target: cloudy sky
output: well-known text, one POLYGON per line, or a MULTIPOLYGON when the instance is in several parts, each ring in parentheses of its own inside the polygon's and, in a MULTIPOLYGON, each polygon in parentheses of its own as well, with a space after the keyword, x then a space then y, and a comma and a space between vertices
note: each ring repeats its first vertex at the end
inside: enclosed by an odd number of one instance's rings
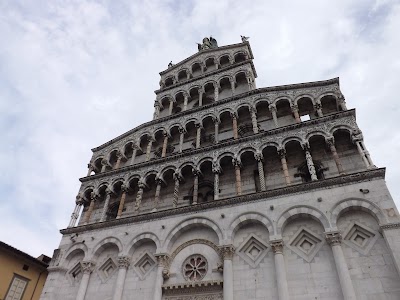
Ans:
POLYGON ((338 76, 349 108, 357 108, 357 119, 374 162, 378 167, 388 167, 386 179, 396 202, 400 207, 400 175, 398 157, 400 142, 399 123, 400 51, 400 5, 398 1, 347 0, 329 1, 267 1, 263 0, 139 1, 39 1, 0 0, 0 121, 1 146, 0 152, 0 239, 36 257, 42 253, 49 255, 57 248, 61 237, 59 230, 67 226, 79 188, 79 177, 85 176, 91 155, 90 149, 152 118, 154 93, 159 81, 158 72, 165 69, 169 61, 177 62, 198 51, 195 43, 212 34, 221 46, 240 42, 240 35, 250 36, 258 77, 256 86, 261 87, 329 79, 338 76))

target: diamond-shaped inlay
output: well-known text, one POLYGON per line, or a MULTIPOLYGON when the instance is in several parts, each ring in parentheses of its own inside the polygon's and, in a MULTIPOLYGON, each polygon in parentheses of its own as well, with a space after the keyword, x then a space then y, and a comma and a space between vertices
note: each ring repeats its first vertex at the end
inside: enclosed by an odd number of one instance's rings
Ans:
POLYGON ((374 244, 378 237, 378 233, 371 229, 357 222, 353 222, 343 234, 343 242, 350 247, 356 250, 365 255, 367 254, 374 244))
POLYGON ((269 249, 269 248, 266 243, 254 235, 250 235, 249 237, 245 239, 243 243, 238 247, 238 255, 242 258, 249 264, 253 267, 255 267, 260 263, 267 253, 269 249))
POLYGON ((297 254, 308 262, 311 262, 323 244, 323 240, 314 233, 302 226, 294 235, 290 241, 288 247, 297 254))
POLYGON ((73 266, 69 272, 68 270, 68 278, 71 284, 73 285, 78 282, 79 282, 82 276, 83 275, 81 265, 79 261, 78 263, 73 266))
POLYGON ((144 279, 156 265, 156 261, 151 254, 150 254, 146 252, 138 259, 134 266, 134 268, 140 279, 144 279))
POLYGON ((112 258, 108 258, 98 269, 97 272, 103 282, 105 282, 115 273, 117 269, 117 265, 116 264, 112 258))

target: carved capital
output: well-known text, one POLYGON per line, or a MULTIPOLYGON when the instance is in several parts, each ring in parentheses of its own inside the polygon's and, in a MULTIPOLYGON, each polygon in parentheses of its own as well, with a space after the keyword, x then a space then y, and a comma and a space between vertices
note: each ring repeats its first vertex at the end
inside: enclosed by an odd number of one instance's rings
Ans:
POLYGON ((174 181, 182 182, 183 180, 183 178, 180 173, 175 172, 173 175, 174 181))
POLYGON ((221 254, 224 260, 232 260, 233 258, 234 252, 235 254, 235 249, 233 245, 225 245, 220 247, 221 254))
POLYGON ((277 110, 275 105, 271 104, 269 105, 269 109, 271 112, 275 112, 275 114, 277 110))
POLYGON ((91 261, 83 261, 79 264, 81 264, 81 268, 83 273, 86 274, 90 274, 92 273, 94 269, 95 263, 91 261))
POLYGON ((118 259, 118 267, 121 268, 128 269, 130 264, 131 259, 129 258, 131 257, 125 256, 119 256, 118 259))
POLYGON ((179 127, 178 130, 180 134, 184 134, 187 133, 186 129, 182 127, 179 127))
POLYGON ((263 159, 263 154, 260 152, 256 152, 255 154, 254 152, 254 156, 256 160, 256 161, 261 162, 263 159))
POLYGON ((167 268, 169 264, 169 255, 164 253, 159 253, 161 254, 155 254, 155 257, 159 266, 161 266, 165 268, 167 268))
POLYGON ((277 151, 278 154, 281 159, 286 157, 286 149, 284 148, 278 148, 277 151))
POLYGON ((238 119, 238 116, 236 112, 232 112, 234 113, 230 113, 232 119, 238 119))
POLYGON ((216 161, 212 163, 212 171, 213 173, 217 173, 220 174, 221 172, 222 171, 220 166, 218 162, 216 162, 216 161))
POLYGON ((85 201, 84 200, 81 196, 82 195, 77 195, 76 198, 75 202, 77 206, 78 205, 83 205, 85 201))
POLYGON ((232 163, 235 168, 241 168, 242 166, 242 165, 241 161, 237 158, 233 158, 232 161, 232 163))
POLYGON ((341 233, 339 232, 328 232, 330 233, 325 233, 325 237, 328 244, 332 246, 339 245, 341 244, 342 238, 341 233))
POLYGON ((291 109, 293 113, 298 112, 299 111, 298 106, 294 104, 295 105, 291 105, 291 109))
POLYGON ((282 240, 274 240, 276 241, 271 241, 270 243, 272 250, 275 254, 282 253, 283 253, 283 246, 284 244, 282 240))

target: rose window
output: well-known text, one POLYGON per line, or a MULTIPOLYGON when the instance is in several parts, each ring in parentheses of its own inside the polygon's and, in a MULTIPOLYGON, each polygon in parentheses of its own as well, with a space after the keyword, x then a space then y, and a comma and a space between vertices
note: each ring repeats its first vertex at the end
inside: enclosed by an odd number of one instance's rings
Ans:
POLYGON ((208 267, 207 261, 204 256, 200 255, 196 254, 198 255, 193 255, 187 258, 183 264, 183 275, 186 280, 195 281, 201 280, 206 275, 208 267))

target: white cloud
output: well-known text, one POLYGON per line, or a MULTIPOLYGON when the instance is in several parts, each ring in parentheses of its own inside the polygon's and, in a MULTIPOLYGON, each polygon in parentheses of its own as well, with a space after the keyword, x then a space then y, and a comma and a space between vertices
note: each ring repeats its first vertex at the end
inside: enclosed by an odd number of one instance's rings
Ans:
POLYGON ((321 1, 253 1, 112 1, 106 2, 84 1, 39 1, 31 2, 5 1, 1 3, 0 33, 3 41, 0 45, 0 129, 2 133, 0 187, 2 219, 0 229, 0 239, 35 256, 44 253, 50 255, 58 245, 60 235, 56 232, 67 225, 79 187, 78 178, 86 175, 86 165, 91 155, 90 149, 152 118, 154 92, 158 85, 159 72, 165 68, 170 60, 176 62, 196 52, 196 42, 211 34, 223 45, 240 42, 240 34, 250 36, 258 76, 257 87, 327 79, 338 76, 349 107, 357 107, 357 118, 374 161, 379 166, 388 166, 387 181, 398 204, 400 188, 394 183, 400 179, 400 172, 395 164, 400 143, 398 119, 397 88, 400 84, 399 73, 400 66, 399 51, 400 5, 395 1, 337 1, 333 4, 321 1))

